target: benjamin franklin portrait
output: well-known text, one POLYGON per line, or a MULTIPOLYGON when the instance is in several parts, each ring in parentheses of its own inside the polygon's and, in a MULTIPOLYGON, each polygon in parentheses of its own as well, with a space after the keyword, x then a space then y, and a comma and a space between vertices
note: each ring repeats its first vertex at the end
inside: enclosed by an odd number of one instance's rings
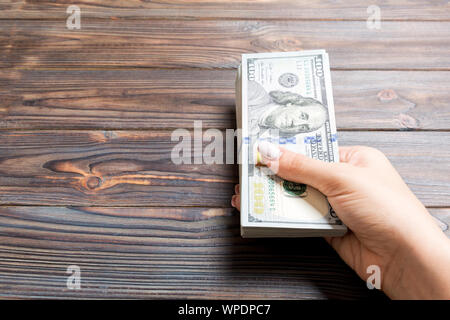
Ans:
POLYGON ((299 94, 291 92, 271 91, 268 95, 262 86, 252 80, 249 84, 249 99, 248 103, 249 107, 257 116, 257 124, 260 130, 264 131, 274 129, 278 130, 281 136, 293 136, 300 133, 305 133, 314 131, 322 127, 328 118, 328 113, 326 108, 318 101, 312 98, 304 97, 299 94))

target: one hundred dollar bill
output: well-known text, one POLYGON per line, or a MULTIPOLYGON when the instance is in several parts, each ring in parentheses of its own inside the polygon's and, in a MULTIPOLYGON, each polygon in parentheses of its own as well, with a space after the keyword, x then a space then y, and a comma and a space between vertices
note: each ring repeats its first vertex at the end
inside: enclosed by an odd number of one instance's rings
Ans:
POLYGON ((275 53, 249 54, 243 55, 236 82, 236 107, 238 128, 242 128, 239 149, 241 196, 241 236, 246 237, 293 237, 336 236, 342 235, 348 230, 338 218, 324 195, 310 186, 283 180, 264 167, 256 165, 258 156, 258 143, 265 141, 280 145, 287 149, 327 162, 339 162, 339 156, 328 53, 323 50, 275 53))

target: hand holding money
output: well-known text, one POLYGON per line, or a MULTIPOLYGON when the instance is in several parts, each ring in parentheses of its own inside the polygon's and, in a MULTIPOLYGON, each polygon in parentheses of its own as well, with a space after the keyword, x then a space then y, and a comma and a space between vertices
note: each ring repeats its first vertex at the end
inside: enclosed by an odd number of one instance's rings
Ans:
MULTIPOLYGON (((436 224, 426 209, 410 190, 384 155, 378 150, 366 147, 340 147, 340 163, 327 163, 281 148, 276 145, 266 145, 260 150, 263 161, 270 166, 277 160, 278 174, 284 179, 298 183, 307 183, 325 194, 338 215, 351 231, 342 237, 326 238, 341 257, 365 281, 368 277, 368 267, 375 266, 380 268, 381 278, 380 288, 390 297, 399 299, 418 298, 450 299, 450 241, 436 224), (274 155, 279 155, 279 159, 274 159, 274 155)), ((233 198, 232 204, 239 209, 241 200, 238 186, 237 193, 233 198)))
POLYGON ((334 236, 326 238, 347 264, 355 270, 362 279, 367 280, 369 267, 378 267, 381 274, 380 288, 393 298, 425 298, 450 299, 450 241, 438 227, 426 209, 409 189, 384 155, 377 150, 365 147, 345 147, 338 150, 328 57, 324 50, 303 52, 244 55, 236 83, 236 108, 238 128, 243 129, 239 147, 240 173, 240 184, 232 201, 233 206, 241 210, 241 235, 245 237, 334 236), (346 233, 346 227, 341 221, 350 228, 351 232, 346 233))

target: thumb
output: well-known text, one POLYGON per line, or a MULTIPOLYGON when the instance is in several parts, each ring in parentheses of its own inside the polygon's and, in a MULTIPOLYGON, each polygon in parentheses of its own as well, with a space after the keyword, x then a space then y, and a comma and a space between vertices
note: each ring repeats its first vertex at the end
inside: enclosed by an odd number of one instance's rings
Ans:
POLYGON ((330 185, 334 185, 338 179, 337 172, 339 171, 336 163, 330 163, 310 158, 304 155, 290 151, 284 148, 281 148, 276 145, 264 141, 259 144, 258 149, 262 157, 262 161, 273 173, 286 180, 294 182, 307 184, 315 188, 324 193, 326 192, 323 191, 329 189, 330 185))

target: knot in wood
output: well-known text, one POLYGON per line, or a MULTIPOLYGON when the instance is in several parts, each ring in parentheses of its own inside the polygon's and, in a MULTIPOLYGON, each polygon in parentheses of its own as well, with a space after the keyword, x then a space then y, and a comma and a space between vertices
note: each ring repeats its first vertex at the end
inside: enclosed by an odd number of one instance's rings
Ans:
POLYGON ((86 184, 89 189, 93 189, 98 188, 101 184, 101 179, 97 177, 93 176, 92 176, 88 178, 86 184))
POLYGON ((393 100, 398 98, 398 97, 395 91, 391 89, 387 89, 380 91, 378 94, 378 98, 382 101, 388 101, 393 100))

